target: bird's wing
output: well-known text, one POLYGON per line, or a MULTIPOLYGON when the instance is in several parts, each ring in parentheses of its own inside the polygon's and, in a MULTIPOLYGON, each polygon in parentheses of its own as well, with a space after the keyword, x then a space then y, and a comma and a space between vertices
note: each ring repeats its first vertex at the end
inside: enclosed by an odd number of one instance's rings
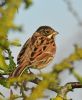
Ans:
POLYGON ((26 55, 27 57, 29 52, 28 50, 29 48, 30 42, 30 37, 25 43, 22 48, 18 55, 17 60, 17 64, 19 65, 23 63, 25 59, 26 57, 27 59, 26 55), (26 53, 26 49, 28 51, 27 54, 26 53))

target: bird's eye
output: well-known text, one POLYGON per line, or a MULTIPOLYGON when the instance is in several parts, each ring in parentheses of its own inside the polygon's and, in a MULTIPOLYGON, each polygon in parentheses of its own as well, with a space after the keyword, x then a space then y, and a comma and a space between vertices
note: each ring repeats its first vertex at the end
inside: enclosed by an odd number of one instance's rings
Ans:
POLYGON ((49 31, 46 31, 45 30, 44 35, 48 35, 49 33, 49 31))
POLYGON ((47 34, 50 32, 46 31, 46 35, 47 34))

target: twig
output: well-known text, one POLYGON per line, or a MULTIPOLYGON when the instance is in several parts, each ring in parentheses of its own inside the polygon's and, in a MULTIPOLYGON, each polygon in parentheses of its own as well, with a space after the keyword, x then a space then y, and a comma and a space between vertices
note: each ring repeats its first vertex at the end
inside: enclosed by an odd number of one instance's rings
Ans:
POLYGON ((67 84, 71 84, 72 88, 73 89, 78 88, 82 88, 82 84, 79 83, 81 82, 71 82, 67 84))
POLYGON ((81 82, 72 82, 68 83, 64 86, 62 86, 58 94, 58 96, 60 96, 66 100, 67 100, 67 93, 71 91, 73 91, 73 89, 80 88, 82 88, 82 84, 79 83, 81 82))
POLYGON ((63 0, 66 4, 68 8, 68 9, 72 14, 75 18, 80 26, 82 26, 82 21, 78 13, 73 7, 71 1, 72 0, 63 0))

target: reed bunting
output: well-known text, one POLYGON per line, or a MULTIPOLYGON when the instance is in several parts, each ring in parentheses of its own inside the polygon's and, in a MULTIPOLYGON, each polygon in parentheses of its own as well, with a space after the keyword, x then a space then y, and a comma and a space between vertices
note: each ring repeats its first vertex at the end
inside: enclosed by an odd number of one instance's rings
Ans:
POLYGON ((42 26, 38 28, 34 33, 31 38, 29 38, 23 46, 20 52, 19 53, 18 57, 17 58, 17 62, 18 66, 10 76, 13 77, 19 76, 23 73, 26 68, 32 68, 41 69, 47 66, 48 63, 53 59, 56 52, 56 46, 54 38, 55 38, 55 36, 59 33, 52 28, 48 26, 42 26))

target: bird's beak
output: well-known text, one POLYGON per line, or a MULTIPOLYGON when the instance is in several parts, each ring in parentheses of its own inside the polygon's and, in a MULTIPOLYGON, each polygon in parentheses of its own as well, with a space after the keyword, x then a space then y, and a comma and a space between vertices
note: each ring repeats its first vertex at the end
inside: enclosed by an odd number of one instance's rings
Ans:
POLYGON ((47 37, 50 39, 53 35, 54 34, 51 34, 47 37))
POLYGON ((58 35, 60 33, 56 31, 52 34, 54 35, 58 35))

